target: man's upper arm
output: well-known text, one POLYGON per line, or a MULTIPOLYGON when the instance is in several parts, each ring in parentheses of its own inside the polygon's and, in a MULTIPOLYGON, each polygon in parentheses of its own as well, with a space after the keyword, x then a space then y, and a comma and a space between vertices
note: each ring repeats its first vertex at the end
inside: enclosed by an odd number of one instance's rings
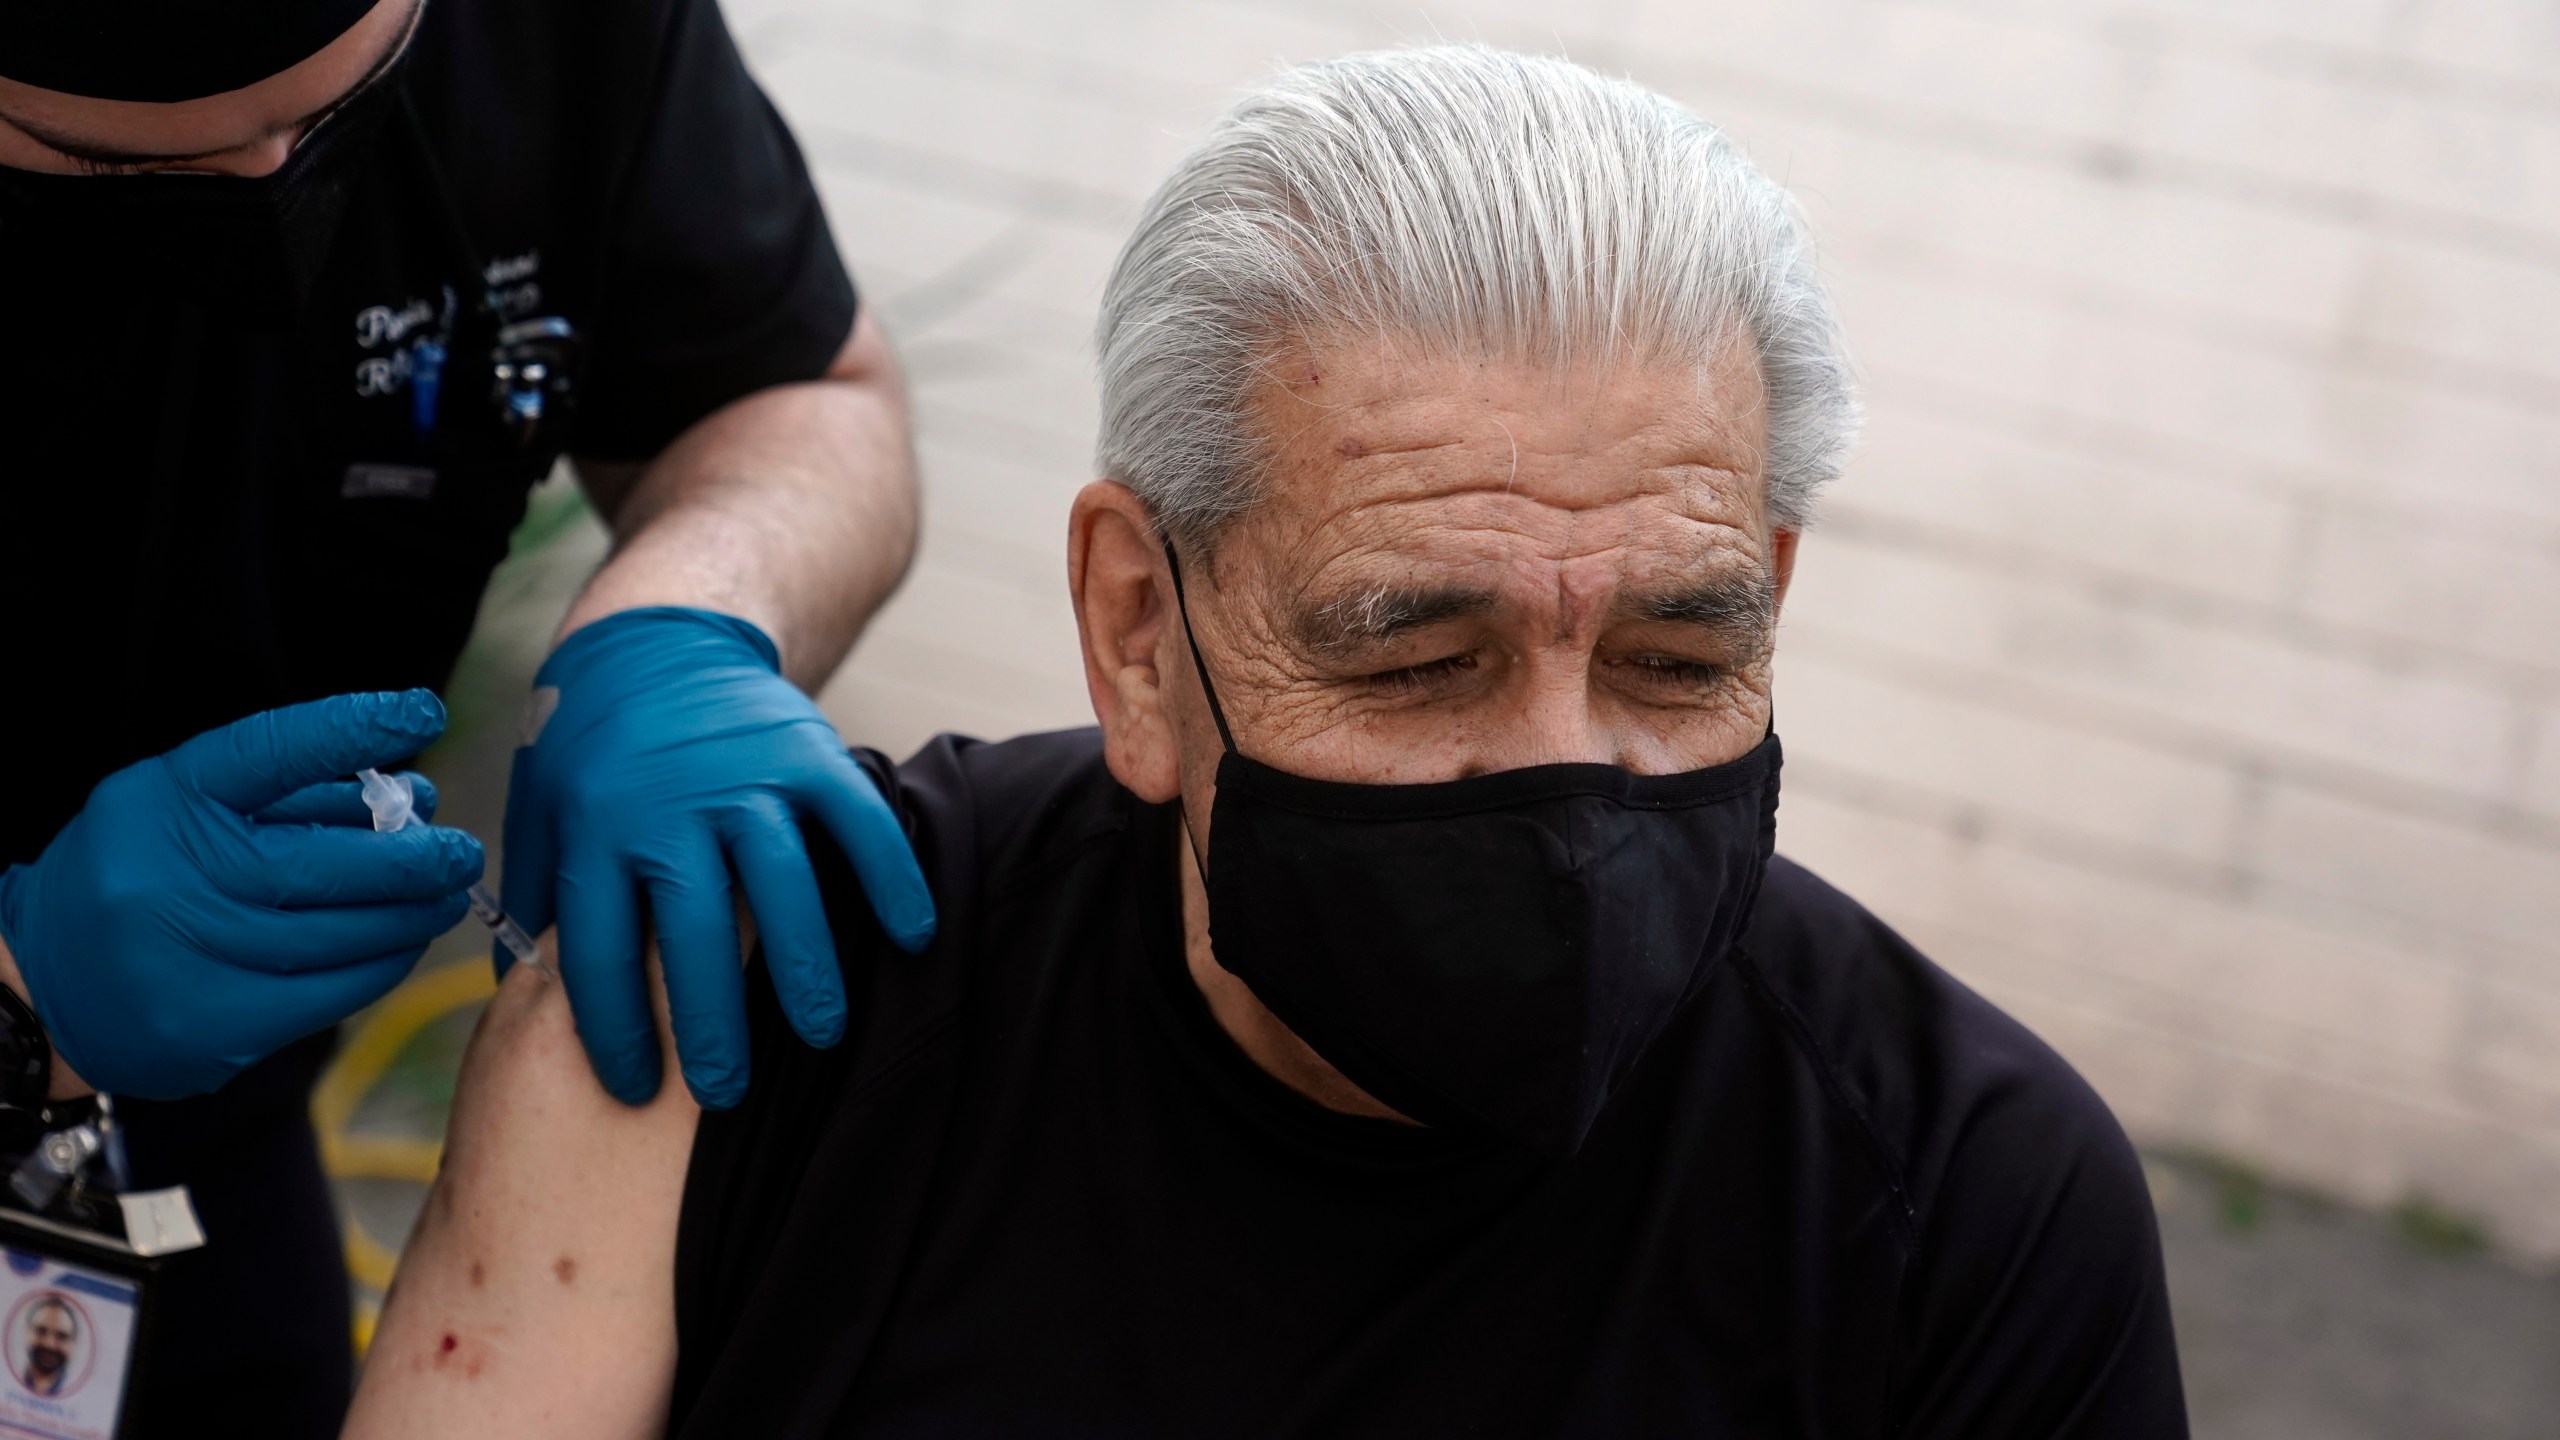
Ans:
POLYGON ((1899 1435, 1914 1440, 2059 1440, 2183 1440, 2187 1426, 2156 1223, 2140 1162, 2104 1104, 2057 1059, 2043 1055, 2050 1068, 2017 1075, 1982 1099, 1954 1142, 1943 1176, 1924 1209, 1922 1236, 1906 1282, 1894 1389, 1899 1435))
POLYGON ((677 1222, 697 1113, 683 1084, 669 1083, 646 1108, 625 1107, 606 1094, 587 1067, 561 986, 533 966, 517 966, 484 1013, 464 1060, 443 1168, 410 1241, 370 1353, 346 1434, 355 1438, 539 1434, 549 1437, 655 1436, 662 1430, 675 1361, 674 1262, 677 1222))

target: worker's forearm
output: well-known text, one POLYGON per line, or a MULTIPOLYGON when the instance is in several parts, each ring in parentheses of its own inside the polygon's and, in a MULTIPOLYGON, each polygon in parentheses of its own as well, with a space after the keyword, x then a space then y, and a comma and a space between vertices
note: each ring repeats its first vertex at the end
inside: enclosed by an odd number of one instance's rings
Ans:
POLYGON ((813 691, 834 671, 871 615, 901 579, 915 547, 918 501, 903 398, 881 344, 876 359, 860 355, 866 335, 859 330, 836 374, 819 381, 770 389, 739 400, 697 423, 648 466, 614 516, 617 550, 572 607, 561 634, 626 608, 681 604, 735 615, 762 627, 780 646, 785 676, 813 691))

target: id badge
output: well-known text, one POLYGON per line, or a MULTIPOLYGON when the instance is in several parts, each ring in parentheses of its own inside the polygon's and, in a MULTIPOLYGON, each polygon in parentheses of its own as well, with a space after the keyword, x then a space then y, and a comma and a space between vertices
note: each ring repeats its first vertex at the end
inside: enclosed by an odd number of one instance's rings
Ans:
POLYGON ((0 1205, 0 1436, 8 1440, 114 1440, 128 1416, 135 1366, 150 1319, 151 1280, 159 1262, 108 1238, 0 1205))

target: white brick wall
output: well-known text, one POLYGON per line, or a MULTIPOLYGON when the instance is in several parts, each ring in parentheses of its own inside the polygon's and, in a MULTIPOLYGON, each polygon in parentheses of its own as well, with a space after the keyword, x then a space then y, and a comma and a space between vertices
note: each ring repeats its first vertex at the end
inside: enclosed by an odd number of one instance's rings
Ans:
POLYGON ((2547 816, 2560 818, 2560 707, 2550 707, 2527 719, 2525 774, 2520 800, 2524 805, 2547 816))
POLYGON ((2217 1147, 2367 1202, 2419 1192, 2485 1217, 2521 1251, 2560 1258, 2560 820, 2560 10, 2534 0, 1498 0, 1423 6, 1342 0, 732 0, 747 52, 801 131, 860 282, 900 338, 916 387, 929 496, 924 557, 825 700, 850 736, 899 751, 946 727, 999 735, 1087 718, 1063 588, 1062 519, 1085 469, 1094 415, 1085 338, 1103 273, 1140 198, 1229 96, 1277 62, 1440 35, 1559 50, 1658 86, 1728 127, 1809 205, 1871 395, 1871 435, 1806 549, 1781 648, 1779 711, 1792 758, 1781 840, 2069 1053, 2146 1140, 2217 1147))

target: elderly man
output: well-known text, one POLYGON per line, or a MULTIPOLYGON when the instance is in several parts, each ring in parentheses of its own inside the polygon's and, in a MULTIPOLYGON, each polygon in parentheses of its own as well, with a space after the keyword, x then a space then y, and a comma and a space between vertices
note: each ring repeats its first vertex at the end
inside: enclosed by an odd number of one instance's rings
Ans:
POLYGON ((1070 519, 1069 571, 1098 729, 987 745, 944 739, 901 766, 864 754, 924 858, 944 928, 919 959, 888 944, 841 863, 824 875, 855 1009, 845 1046, 796 1047, 765 983, 751 1093, 735 1112, 698 1115, 680 1090, 619 1110, 578 1063, 564 997, 528 967, 510 976, 467 1060, 452 1150, 364 1376, 353 1433, 756 1436, 2181 1436, 2185 1426, 2155 1233, 2138 1164, 2103 1106, 2054 1055, 1834 890, 1772 854, 1779 754, 1771 723, 1772 631, 1811 498, 1848 442, 1854 403, 1803 232, 1786 199, 1713 130, 1649 93, 1555 61, 1441 48, 1301 68, 1236 109, 1151 202, 1103 300, 1101 469, 1070 519))

